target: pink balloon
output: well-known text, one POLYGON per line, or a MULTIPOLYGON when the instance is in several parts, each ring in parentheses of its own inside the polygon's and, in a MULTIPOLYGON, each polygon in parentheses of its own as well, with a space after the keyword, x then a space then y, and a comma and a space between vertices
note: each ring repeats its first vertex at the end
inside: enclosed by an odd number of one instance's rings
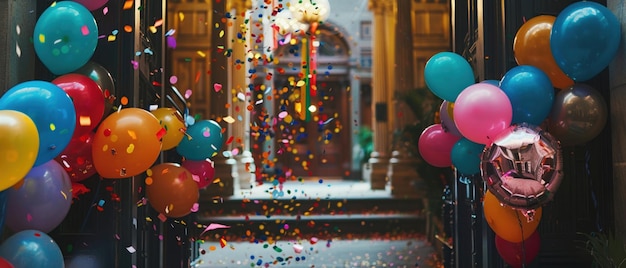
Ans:
POLYGON ((108 1, 109 0, 73 0, 73 1, 81 4, 87 8, 88 10, 93 11, 98 9, 105 5, 108 1))
POLYGON ((188 170, 192 175, 194 180, 198 184, 198 188, 202 189, 206 187, 211 184, 214 178, 215 173, 214 164, 211 160, 207 159, 203 160, 186 160, 182 162, 181 166, 188 170))
POLYGON ((445 131, 441 124, 435 124, 426 128, 419 137, 418 146, 419 152, 423 159, 429 164, 436 167, 442 167, 451 166, 452 163, 451 158, 451 152, 454 145, 461 137, 455 135, 445 131))
POLYGON ((457 128, 464 137, 476 143, 483 144, 490 144, 492 139, 502 131, 509 127, 512 121, 512 106, 507 96, 499 87, 486 83, 478 83, 468 87, 462 91, 456 99, 453 114, 455 124, 457 128))

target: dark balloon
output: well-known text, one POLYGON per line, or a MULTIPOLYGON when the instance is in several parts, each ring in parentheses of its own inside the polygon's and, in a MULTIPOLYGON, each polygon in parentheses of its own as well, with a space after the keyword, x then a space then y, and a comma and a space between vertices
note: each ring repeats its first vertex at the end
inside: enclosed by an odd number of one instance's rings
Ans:
POLYGON ((496 136, 492 143, 486 146, 481 158, 481 176, 486 183, 489 191, 494 194, 501 203, 515 208, 528 210, 538 208, 552 199, 560 184, 563 176, 562 165, 562 154, 559 142, 549 133, 537 127, 526 124, 513 125, 496 136))
POLYGON ((585 84, 576 84, 568 89, 562 90, 557 93, 549 118, 547 130, 559 140, 562 145, 576 145, 583 144, 591 140, 601 133, 607 123, 608 111, 607 105, 601 94, 593 88, 585 84))

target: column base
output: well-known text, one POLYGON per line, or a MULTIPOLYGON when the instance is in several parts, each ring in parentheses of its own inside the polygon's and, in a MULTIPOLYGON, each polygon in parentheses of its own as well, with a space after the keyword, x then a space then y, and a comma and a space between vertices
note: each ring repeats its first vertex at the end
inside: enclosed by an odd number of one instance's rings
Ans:
POLYGON ((253 157, 250 151, 244 151, 241 155, 235 156, 236 162, 237 178, 236 180, 238 185, 237 189, 244 190, 250 190, 255 184, 255 170, 256 170, 253 157))
POLYGON ((364 177, 368 177, 370 181, 370 185, 372 190, 385 190, 388 182, 388 178, 387 174, 389 162, 389 158, 379 154, 373 153, 372 157, 369 160, 369 170, 365 170, 364 173, 369 173, 364 175, 364 177))
POLYGON ((237 161, 231 158, 225 158, 221 156, 216 156, 213 160, 214 163, 215 175, 214 183, 209 184, 206 188, 201 191, 201 194, 213 196, 228 197, 234 195, 234 183, 237 176, 237 170, 235 169, 237 161))
POLYGON ((387 176, 388 176, 391 183, 391 191, 392 195, 400 197, 421 197, 425 196, 427 190, 423 180, 420 176, 415 168, 417 164, 417 160, 405 152, 397 151, 393 151, 392 157, 389 161, 387 176))

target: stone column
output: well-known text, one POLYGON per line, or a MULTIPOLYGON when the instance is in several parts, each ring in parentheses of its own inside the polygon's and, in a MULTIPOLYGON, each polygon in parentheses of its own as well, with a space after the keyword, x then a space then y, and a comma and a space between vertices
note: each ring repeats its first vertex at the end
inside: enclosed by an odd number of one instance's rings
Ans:
MULTIPOLYGON (((223 136, 227 139, 233 135, 233 130, 231 125, 224 120, 228 112, 225 108, 231 101, 232 96, 231 92, 228 88, 229 80, 229 75, 228 70, 223 66, 228 66, 228 59, 221 50, 217 49, 218 46, 228 46, 228 40, 221 35, 221 31, 227 32, 227 23, 222 22, 223 15, 226 10, 226 3, 223 1, 215 1, 213 5, 214 12, 212 18, 211 25, 216 25, 211 28, 211 40, 213 48, 210 54, 211 60, 210 69, 211 73, 210 84, 219 84, 223 86, 223 89, 219 91, 210 90, 210 114, 210 119, 216 120, 222 128, 227 129, 223 136)), ((235 166, 236 160, 231 157, 225 157, 221 151, 212 159, 214 163, 216 183, 211 184, 205 190, 201 190, 203 195, 212 196, 228 197, 234 195, 234 183, 236 172, 235 166)), ((223 147, 223 150, 228 150, 228 147, 223 147)))
POLYGON ((250 189, 251 183, 254 181, 251 167, 253 160, 250 150, 250 139, 249 135, 250 131, 250 113, 247 108, 249 104, 251 92, 249 86, 250 82, 247 76, 248 64, 246 53, 250 48, 250 29, 249 24, 251 4, 249 0, 231 0, 227 8, 234 17, 234 22, 229 30, 229 47, 232 51, 228 65, 231 75, 229 88, 231 91, 231 105, 229 109, 229 113, 234 121, 231 125, 232 132, 234 139, 230 146, 231 150, 236 149, 238 153, 233 157, 236 161, 235 171, 233 172, 235 179, 234 184, 236 192, 239 189, 250 189))
POLYGON ((363 172, 369 172, 364 176, 369 176, 372 189, 385 189, 388 180, 387 175, 391 139, 388 127, 389 116, 388 114, 389 106, 387 94, 388 90, 391 90, 387 87, 388 75, 387 68, 388 64, 386 34, 387 29, 385 16, 390 9, 392 5, 386 1, 369 0, 369 9, 373 11, 374 15, 373 27, 374 27, 373 37, 372 74, 372 106, 373 116, 372 121, 374 137, 374 149, 369 160, 370 169, 363 172))
POLYGON ((414 90, 413 79, 415 75, 413 68, 413 38, 411 18, 411 0, 396 0, 396 10, 395 37, 394 41, 395 49, 395 65, 392 69, 394 74, 393 106, 394 120, 392 124, 395 137, 393 146, 394 146, 388 169, 388 176, 391 183, 391 193, 395 196, 411 196, 423 191, 423 187, 418 187, 424 183, 418 183, 422 180, 416 170, 417 160, 407 151, 407 147, 402 139, 402 135, 405 127, 411 123, 410 119, 413 118, 411 110, 403 100, 405 94, 411 90, 414 90))
POLYGON ((622 35, 621 45, 619 50, 613 61, 609 67, 610 77, 610 120, 612 135, 612 140, 613 174, 614 206, 615 224, 614 222, 616 236, 626 242, 626 198, 623 194, 626 190, 626 109, 622 108, 626 105, 626 76, 622 75, 626 72, 626 48, 623 46, 626 41, 626 35, 625 31, 626 27, 623 2, 616 0, 609 0, 607 3, 608 8, 617 16, 621 23, 622 35))

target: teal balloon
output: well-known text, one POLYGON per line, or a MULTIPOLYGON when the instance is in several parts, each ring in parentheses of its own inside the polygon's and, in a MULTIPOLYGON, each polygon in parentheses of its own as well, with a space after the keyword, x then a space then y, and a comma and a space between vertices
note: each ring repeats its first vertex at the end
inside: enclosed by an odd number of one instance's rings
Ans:
POLYGON ((94 54, 98 41, 98 29, 97 24, 91 12, 81 4, 71 1, 62 1, 54 3, 43 12, 37 21, 34 29, 33 40, 34 48, 37 55, 43 64, 53 73, 57 75, 67 74, 78 69, 87 63, 94 54))
POLYGON ((4 258, 16 268, 28 267, 29 268, 63 268, 65 265, 64 258, 60 249, 56 242, 49 236, 43 232, 35 230, 24 230, 14 234, 0 244, 0 257, 4 258))
POLYGON ((187 128, 187 137, 183 138, 176 148, 177 152, 182 156, 189 160, 203 160, 212 158, 221 150, 224 143, 224 138, 222 133, 222 129, 218 123, 212 120, 201 120, 196 122, 187 128))
POLYGON ((471 175, 479 173, 480 169, 481 155, 485 146, 486 145, 475 143, 465 138, 461 138, 460 140, 455 143, 451 151, 451 157, 452 165, 456 168, 459 173, 467 175, 471 175))
POLYGON ((540 69, 536 67, 528 65, 521 65, 512 68, 505 74, 500 83, 500 88, 505 92, 511 103, 513 111, 512 124, 519 123, 528 123, 534 125, 540 125, 547 117, 551 111, 555 96, 554 88, 548 76, 540 69))
POLYGON ((50 82, 34 80, 21 83, 8 90, 0 99, 0 110, 13 110, 21 112, 30 117, 36 125, 40 141, 40 145, 37 157, 35 161, 34 167, 45 163, 59 155, 69 143, 75 130, 76 120, 76 114, 73 102, 64 90, 50 82))
POLYGON ((463 89, 475 83, 475 79, 472 67, 470 65, 467 60, 458 54, 451 52, 440 52, 431 57, 425 65, 424 74, 426 84, 433 94, 444 100, 454 103, 457 97, 463 89))
POLYGON ((565 74, 577 82, 581 82, 591 79, 608 66, 616 54, 621 40, 621 29, 619 20, 608 8, 595 2, 587 1, 580 1, 569 5, 559 13, 553 24, 550 37, 550 48, 557 65, 565 74))

